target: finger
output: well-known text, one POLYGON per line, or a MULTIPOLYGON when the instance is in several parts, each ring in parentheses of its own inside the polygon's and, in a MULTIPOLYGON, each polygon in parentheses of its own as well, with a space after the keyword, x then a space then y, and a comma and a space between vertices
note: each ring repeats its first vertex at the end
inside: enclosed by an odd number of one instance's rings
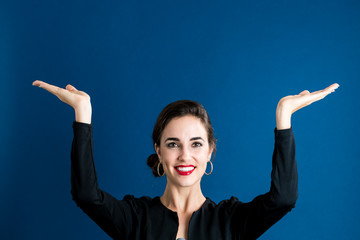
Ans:
POLYGON ((339 86, 339 84, 335 83, 331 85, 322 90, 316 91, 317 92, 326 92, 330 93, 335 92, 335 91, 339 86))
POLYGON ((336 88, 337 89, 339 86, 339 85, 335 83, 336 84, 333 84, 329 86, 324 89, 312 92, 311 94, 315 95, 316 94, 326 92, 334 92, 336 88))
POLYGON ((310 103, 309 104, 313 103, 314 102, 318 101, 324 98, 328 95, 334 91, 334 90, 332 91, 326 90, 322 90, 318 92, 311 93, 311 95, 309 99, 310 103))
POLYGON ((332 91, 336 89, 340 86, 338 83, 335 83, 329 86, 330 87, 325 88, 325 90, 332 91))
POLYGON ((320 90, 310 93, 310 97, 311 103, 322 99, 326 97, 329 94, 336 91, 334 90, 337 89, 339 86, 339 84, 335 83, 322 90, 320 90))
POLYGON ((35 86, 39 86, 37 87, 43 88, 47 90, 50 90, 55 88, 53 87, 57 88, 56 86, 48 84, 48 83, 38 80, 34 81, 33 84, 35 86))
POLYGON ((41 86, 41 84, 45 82, 39 80, 35 80, 32 84, 34 86, 42 87, 41 86))
POLYGON ((62 91, 60 91, 65 89, 61 89, 61 88, 54 85, 49 84, 44 82, 42 82, 39 87, 40 87, 50 92, 55 95, 61 94, 62 91))
POLYGON ((61 101, 68 102, 72 99, 72 95, 71 92, 70 92, 65 89, 58 87, 54 85, 49 84, 38 80, 33 83, 36 86, 38 86, 48 91, 58 97, 61 101))

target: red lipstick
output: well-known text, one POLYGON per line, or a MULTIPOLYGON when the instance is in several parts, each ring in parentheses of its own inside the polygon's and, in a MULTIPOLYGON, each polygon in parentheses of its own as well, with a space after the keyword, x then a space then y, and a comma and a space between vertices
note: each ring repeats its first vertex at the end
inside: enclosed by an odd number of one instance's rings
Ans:
POLYGON ((175 169, 180 175, 189 175, 195 170, 195 166, 191 165, 178 165, 180 166, 176 166, 175 169))

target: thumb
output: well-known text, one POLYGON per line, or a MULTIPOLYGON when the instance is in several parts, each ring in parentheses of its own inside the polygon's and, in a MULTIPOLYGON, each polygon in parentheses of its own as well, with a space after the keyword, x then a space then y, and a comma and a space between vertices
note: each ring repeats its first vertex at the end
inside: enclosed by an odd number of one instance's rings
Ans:
POLYGON ((77 89, 73 86, 69 84, 66 86, 66 90, 71 91, 77 91, 77 89))
POLYGON ((305 90, 300 93, 298 94, 301 95, 305 95, 311 93, 307 90, 305 90))

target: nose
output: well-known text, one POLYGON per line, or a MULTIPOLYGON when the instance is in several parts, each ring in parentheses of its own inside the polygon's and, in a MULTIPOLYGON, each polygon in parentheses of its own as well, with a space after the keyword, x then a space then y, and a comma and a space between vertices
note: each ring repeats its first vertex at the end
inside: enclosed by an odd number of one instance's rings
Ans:
POLYGON ((189 148, 187 147, 182 147, 181 150, 179 158, 184 161, 189 160, 191 157, 191 152, 189 148))

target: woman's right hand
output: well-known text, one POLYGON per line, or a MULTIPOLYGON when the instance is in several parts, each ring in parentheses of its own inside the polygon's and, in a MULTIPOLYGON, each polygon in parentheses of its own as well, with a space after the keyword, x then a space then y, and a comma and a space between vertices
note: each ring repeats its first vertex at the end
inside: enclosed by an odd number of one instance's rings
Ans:
POLYGON ((90 101, 90 97, 87 93, 78 90, 74 87, 72 85, 68 84, 65 89, 46 83, 42 81, 37 80, 31 85, 37 86, 46 90, 58 97, 62 101, 66 103, 72 107, 75 111, 76 122, 81 122, 89 124, 91 123, 91 118, 92 110, 90 101))

